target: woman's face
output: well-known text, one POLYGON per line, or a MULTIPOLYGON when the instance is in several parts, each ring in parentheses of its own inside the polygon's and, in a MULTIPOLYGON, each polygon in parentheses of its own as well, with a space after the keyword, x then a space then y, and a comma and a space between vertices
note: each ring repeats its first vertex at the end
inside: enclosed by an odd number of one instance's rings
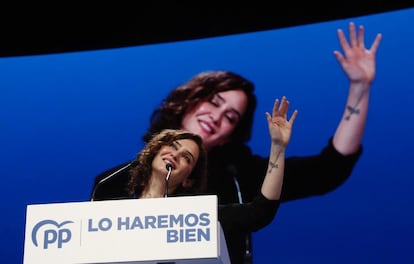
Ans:
POLYGON ((164 172, 164 174, 162 173, 159 175, 166 175, 168 171, 166 167, 167 163, 172 165, 172 170, 170 178, 169 183, 172 188, 182 184, 183 184, 185 188, 188 183, 187 178, 191 173, 195 166, 198 160, 199 156, 199 149, 197 144, 193 140, 187 139, 183 139, 174 141, 171 145, 162 146, 159 152, 154 158, 152 166, 154 171, 164 172))
POLYGON ((211 100, 199 102, 192 110, 184 115, 182 122, 182 129, 186 130, 199 135, 203 139, 203 143, 206 149, 208 150, 216 146, 222 145, 229 141, 232 133, 245 112, 247 105, 248 99, 245 93, 241 90, 231 90, 215 94, 211 100))

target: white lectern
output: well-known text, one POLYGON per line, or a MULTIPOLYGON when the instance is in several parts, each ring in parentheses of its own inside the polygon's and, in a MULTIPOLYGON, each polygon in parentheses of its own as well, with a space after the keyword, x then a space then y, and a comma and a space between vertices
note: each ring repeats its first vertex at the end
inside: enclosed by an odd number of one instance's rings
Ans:
POLYGON ((27 205, 24 253, 24 264, 104 263, 131 264, 129 263, 162 264, 218 263, 223 264, 230 263, 225 240, 217 215, 217 198, 214 194, 213 195, 191 196, 162 198, 60 203, 27 205))

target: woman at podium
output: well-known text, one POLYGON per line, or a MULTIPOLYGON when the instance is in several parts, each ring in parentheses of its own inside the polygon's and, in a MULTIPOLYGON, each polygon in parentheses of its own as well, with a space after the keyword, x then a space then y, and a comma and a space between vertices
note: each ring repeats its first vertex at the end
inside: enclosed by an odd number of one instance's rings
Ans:
MULTIPOLYGON (((207 176, 207 155, 201 138, 196 134, 183 130, 166 129, 155 135, 137 155, 136 159, 128 165, 130 180, 128 185, 130 197, 134 197, 138 199, 189 195, 206 194, 207 176)), ((290 140, 292 127, 297 115, 296 109, 288 120, 287 117, 289 102, 284 96, 281 100, 276 99, 273 107, 272 114, 266 113, 271 144, 270 148, 268 168, 259 195, 249 203, 220 205, 218 209, 218 217, 226 238, 235 229, 248 232, 256 231, 270 223, 273 219, 279 207, 282 186, 286 148, 290 140)), ((233 249, 229 248, 229 254, 232 263, 239 263, 236 255, 232 254, 233 249)))

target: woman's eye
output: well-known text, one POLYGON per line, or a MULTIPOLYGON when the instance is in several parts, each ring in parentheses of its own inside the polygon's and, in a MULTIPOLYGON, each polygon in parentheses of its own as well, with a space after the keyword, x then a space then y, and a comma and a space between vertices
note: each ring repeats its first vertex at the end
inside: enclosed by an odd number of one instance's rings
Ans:
POLYGON ((220 106, 220 104, 221 100, 219 99, 217 95, 216 95, 210 99, 210 103, 215 106, 220 106))
POLYGON ((218 101, 217 103, 214 99, 210 101, 211 104, 215 106, 219 106, 218 101))
POLYGON ((178 148, 177 144, 173 142, 174 143, 170 144, 170 148, 171 146, 174 150, 178 150, 178 148))
POLYGON ((191 163, 191 161, 190 157, 186 156, 184 156, 184 160, 185 159, 187 163, 191 163))
POLYGON ((191 165, 191 164, 193 161, 192 155, 188 153, 184 154, 183 153, 182 157, 185 161, 187 163, 191 165))
POLYGON ((231 124, 237 123, 236 122, 236 118, 232 117, 234 116, 226 115, 226 117, 231 124))

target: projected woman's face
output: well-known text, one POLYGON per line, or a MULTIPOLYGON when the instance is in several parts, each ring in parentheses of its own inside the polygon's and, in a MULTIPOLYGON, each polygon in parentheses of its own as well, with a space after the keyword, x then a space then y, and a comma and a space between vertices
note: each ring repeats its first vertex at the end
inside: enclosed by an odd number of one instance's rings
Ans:
POLYGON ((187 130, 200 136, 203 140, 203 144, 207 150, 213 147, 221 145, 229 141, 232 133, 245 112, 247 107, 248 99, 245 93, 241 90, 232 90, 228 91, 222 92, 216 94, 209 100, 200 102, 195 106, 193 110, 185 114, 182 121, 182 129, 187 130))

